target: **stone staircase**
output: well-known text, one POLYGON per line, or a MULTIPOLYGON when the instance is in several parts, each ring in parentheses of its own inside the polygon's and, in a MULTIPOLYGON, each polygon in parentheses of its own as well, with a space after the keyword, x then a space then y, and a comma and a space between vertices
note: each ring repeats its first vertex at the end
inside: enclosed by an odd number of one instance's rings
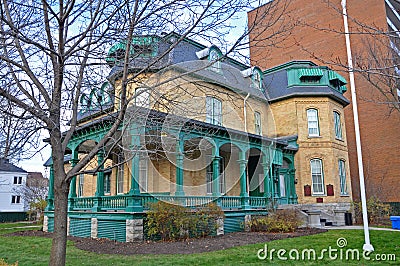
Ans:
POLYGON ((345 214, 349 209, 344 206, 333 206, 306 204, 299 204, 295 205, 284 205, 277 207, 280 209, 293 209, 297 210, 303 222, 302 227, 309 227, 322 228, 326 226, 341 226, 345 225, 345 214))

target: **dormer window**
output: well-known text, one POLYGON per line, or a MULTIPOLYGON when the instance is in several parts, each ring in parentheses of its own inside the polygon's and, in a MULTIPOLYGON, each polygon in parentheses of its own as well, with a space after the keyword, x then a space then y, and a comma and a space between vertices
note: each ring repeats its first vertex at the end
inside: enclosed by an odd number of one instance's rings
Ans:
POLYGON ((212 63, 212 65, 210 66, 210 70, 217 72, 220 72, 221 70, 221 64, 220 60, 219 60, 221 56, 220 52, 216 49, 214 48, 210 48, 209 55, 208 59, 210 63, 212 63), (211 62, 215 62, 213 63, 211 62))
POLYGON ((252 76, 252 81, 254 85, 256 88, 261 90, 262 86, 262 73, 260 69, 255 67, 254 69, 253 67, 252 76))
POLYGON ((345 85, 347 84, 347 81, 340 75, 334 71, 332 70, 331 69, 328 73, 328 75, 329 81, 331 86, 341 93, 343 93, 348 90, 347 89, 345 85))
POLYGON ((321 69, 317 68, 306 68, 302 69, 299 69, 298 72, 299 78, 302 83, 319 83, 323 75, 323 71, 321 69))

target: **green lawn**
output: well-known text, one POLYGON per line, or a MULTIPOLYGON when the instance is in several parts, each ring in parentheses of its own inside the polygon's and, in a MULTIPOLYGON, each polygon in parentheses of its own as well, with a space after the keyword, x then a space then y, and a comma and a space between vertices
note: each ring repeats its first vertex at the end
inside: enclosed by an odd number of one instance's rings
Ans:
MULTIPOLYGON (((73 242, 68 242, 67 257, 67 265, 191 265, 234 265, 243 264, 254 265, 258 264, 295 265, 319 265, 323 264, 338 265, 399 265, 400 261, 400 232, 380 231, 371 231, 371 241, 375 248, 375 252, 370 255, 371 261, 363 260, 345 261, 345 253, 346 249, 360 249, 360 254, 363 242, 363 230, 332 230, 322 234, 275 241, 267 243, 268 250, 275 249, 284 249, 288 252, 283 257, 289 257, 288 253, 292 249, 296 249, 300 251, 300 259, 301 253, 304 249, 315 249, 318 257, 324 248, 329 249, 329 247, 339 249, 338 254, 343 250, 343 260, 329 260, 329 253, 325 253, 324 259, 315 261, 305 260, 300 261, 290 260, 285 261, 279 260, 276 251, 272 261, 268 259, 261 261, 257 258, 257 250, 264 248, 264 244, 256 244, 233 248, 225 250, 207 253, 188 255, 136 255, 132 256, 112 255, 100 255, 80 250, 74 247, 73 242), (387 262, 389 261, 382 262, 374 260, 377 253, 382 254, 396 254, 396 261, 387 262), (340 250, 336 242, 338 238, 346 238, 348 245, 340 250)), ((3 224, 0 228, 0 258, 3 258, 6 262, 11 263, 18 261, 19 265, 47 265, 50 251, 51 239, 36 237, 8 237, 3 235, 12 231, 22 229, 7 230, 7 225, 3 224)), ((8 227, 15 227, 15 224, 11 225, 9 223, 8 227)))

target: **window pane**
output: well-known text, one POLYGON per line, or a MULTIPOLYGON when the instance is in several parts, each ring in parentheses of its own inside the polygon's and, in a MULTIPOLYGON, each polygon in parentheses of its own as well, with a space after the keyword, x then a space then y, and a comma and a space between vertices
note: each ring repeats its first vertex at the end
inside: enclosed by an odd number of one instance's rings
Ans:
POLYGON ((209 123, 217 125, 222 125, 222 105, 221 101, 215 98, 211 97, 206 97, 206 122, 209 123))
POLYGON ((213 111, 212 112, 213 108, 213 98, 211 97, 206 97, 206 122, 208 123, 212 123, 213 111))
POLYGON ((108 193, 106 194, 110 193, 110 186, 111 184, 110 175, 109 173, 105 173, 104 176, 104 193, 108 193))
POLYGON ((123 154, 119 154, 118 157, 118 165, 119 163, 117 170, 117 193, 120 194, 124 192, 123 190, 124 180, 124 159, 123 154))
POLYGON ((339 139, 342 139, 342 134, 341 123, 340 114, 336 112, 334 112, 334 121, 335 133, 335 137, 339 139))
POLYGON ((286 197, 286 191, 285 178, 286 177, 282 174, 279 175, 280 189, 280 196, 282 197, 286 197))
POLYGON ((313 193, 316 194, 323 194, 324 192, 324 185, 322 167, 322 160, 318 159, 313 159, 310 161, 311 165, 311 171, 312 183, 313 193))
POLYGON ((145 158, 141 157, 139 163, 139 183, 140 191, 143 192, 147 192, 148 188, 147 189, 148 171, 148 162, 147 158, 145 158))
POLYGON ((211 163, 207 166, 206 173, 206 193, 208 194, 212 194, 212 184, 213 174, 212 167, 212 163, 211 163))
POLYGON ((215 50, 211 50, 209 56, 209 61, 211 62, 215 61, 216 62, 212 64, 210 68, 212 70, 218 72, 220 71, 221 64, 219 60, 217 59, 219 59, 219 55, 217 51, 215 50))
POLYGON ((308 128, 308 134, 311 136, 319 136, 318 116, 317 110, 313 109, 309 109, 307 110, 308 128))
POLYGON ((135 104, 136 106, 145 107, 149 107, 150 97, 150 96, 149 92, 147 88, 137 88, 136 91, 135 104))
POLYGON ((84 174, 80 174, 79 177, 78 195, 78 197, 82 197, 83 195, 84 179, 84 174))
POLYGON ((255 133, 259 135, 263 134, 262 133, 261 126, 261 114, 259 112, 255 112, 254 114, 255 118, 255 133))
POLYGON ((346 175, 345 166, 345 162, 343 160, 339 160, 339 170, 340 186, 340 190, 342 195, 347 195, 348 191, 347 193, 346 175))
POLYGON ((219 125, 223 124, 222 123, 222 104, 219 100, 214 98, 214 124, 219 125))

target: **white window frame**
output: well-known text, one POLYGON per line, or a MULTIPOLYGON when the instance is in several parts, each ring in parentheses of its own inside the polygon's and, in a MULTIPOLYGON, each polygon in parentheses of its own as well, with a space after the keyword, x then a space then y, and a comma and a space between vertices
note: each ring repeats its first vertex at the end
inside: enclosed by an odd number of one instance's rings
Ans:
POLYGON ((262 74, 256 69, 254 69, 252 75, 252 79, 254 84, 256 88, 261 90, 262 86, 262 74))
POLYGON ((342 131, 341 120, 341 116, 339 112, 335 111, 334 112, 334 126, 335 138, 341 140, 342 140, 342 131))
POLYGON ((123 194, 124 192, 124 158, 122 153, 120 153, 119 155, 118 153, 118 158, 117 163, 118 161, 117 174, 117 194, 123 194))
POLYGON ((19 195, 12 195, 11 200, 11 204, 19 204, 23 203, 21 201, 21 196, 19 195))
POLYGON ((149 108, 150 104, 150 97, 149 88, 140 87, 135 89, 135 105, 141 107, 149 108))
POLYGON ((206 98, 206 122, 211 124, 218 125, 222 125, 222 101, 214 97, 208 96, 206 98))
POLYGON ((210 62, 213 64, 210 67, 211 70, 216 72, 220 72, 221 70, 221 64, 220 59, 219 61, 220 56, 219 52, 215 49, 211 49, 209 53, 209 62, 210 62), (213 61, 214 63, 212 63, 213 61))
POLYGON ((307 109, 307 114, 308 132, 308 136, 311 137, 319 137, 320 135, 319 127, 319 123, 318 110, 313 108, 309 109, 307 109))
POLYGON ((338 168, 340 184, 340 194, 343 195, 348 195, 348 192, 346 178, 346 171, 345 162, 343 159, 339 159, 338 164, 338 168))
POLYGON ((84 174, 80 174, 79 177, 78 192, 78 197, 83 197, 84 185, 84 174))
POLYGON ((257 111, 255 112, 254 113, 255 130, 255 134, 260 135, 262 135, 262 130, 261 117, 261 113, 257 111))
POLYGON ((318 158, 315 158, 310 160, 310 167, 312 186, 312 194, 315 195, 324 195, 325 193, 324 177, 323 170, 323 164, 322 160, 318 158))
POLYGON ((140 155, 139 166, 139 184, 140 192, 145 193, 148 191, 148 158, 141 156, 140 155))
POLYGON ((22 185, 23 181, 23 177, 21 176, 14 176, 13 179, 13 184, 16 185, 22 185))
POLYGON ((107 196, 108 195, 111 193, 111 177, 110 173, 104 173, 104 181, 103 179, 104 192, 107 196))

